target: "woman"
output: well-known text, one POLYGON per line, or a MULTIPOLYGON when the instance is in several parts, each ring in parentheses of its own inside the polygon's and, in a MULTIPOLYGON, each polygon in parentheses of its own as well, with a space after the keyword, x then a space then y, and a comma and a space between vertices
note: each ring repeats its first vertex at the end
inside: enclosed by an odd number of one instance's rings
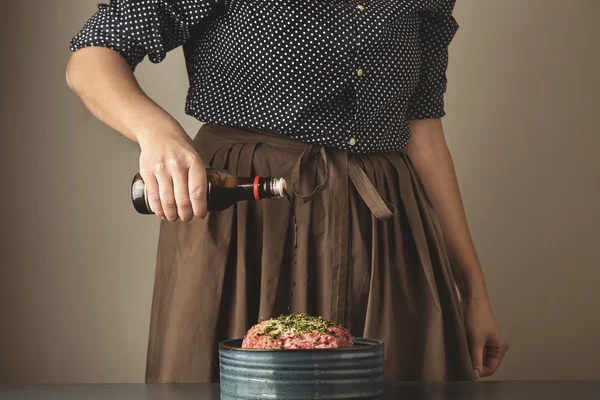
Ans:
POLYGON ((305 312, 342 322, 353 335, 380 338, 386 342, 385 373, 388 380, 471 380, 494 373, 508 348, 491 309, 482 272, 470 237, 454 170, 441 125, 449 44, 457 29, 451 0, 367 0, 363 2, 305 0, 269 1, 215 0, 113 0, 97 12, 71 42, 73 53, 67 69, 67 82, 96 117, 141 146, 140 170, 148 188, 151 207, 163 221, 161 226, 148 351, 146 382, 218 381, 217 342, 240 336, 258 319, 291 312, 305 312), (177 122, 143 93, 132 73, 145 56, 157 64, 179 45, 184 47, 190 83, 186 112, 206 123, 192 141, 177 122), (294 249, 291 207, 284 201, 242 203, 223 212, 206 214, 206 166, 222 167, 239 176, 284 176, 290 183, 298 219, 298 246, 294 249))

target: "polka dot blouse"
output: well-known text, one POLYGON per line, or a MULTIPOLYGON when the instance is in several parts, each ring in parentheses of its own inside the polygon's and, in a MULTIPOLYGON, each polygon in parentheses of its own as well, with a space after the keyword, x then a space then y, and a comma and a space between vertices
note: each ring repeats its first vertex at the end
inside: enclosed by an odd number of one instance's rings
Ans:
POLYGON ((71 42, 71 51, 91 46, 107 47, 121 54, 133 70, 147 55, 151 62, 160 63, 171 50, 183 45, 190 82, 185 112, 204 122, 277 131, 296 139, 358 153, 380 153, 400 150, 411 139, 407 120, 443 117, 448 47, 459 27, 452 15, 455 0, 112 0, 109 4, 102 4, 71 42))

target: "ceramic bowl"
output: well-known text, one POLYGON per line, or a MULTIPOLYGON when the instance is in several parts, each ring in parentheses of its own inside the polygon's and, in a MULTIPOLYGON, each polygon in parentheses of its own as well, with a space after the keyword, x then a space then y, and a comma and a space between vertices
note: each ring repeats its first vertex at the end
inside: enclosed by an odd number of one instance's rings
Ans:
POLYGON ((383 399, 383 371, 384 345, 382 341, 364 338, 353 338, 354 346, 350 348, 333 349, 269 350, 241 349, 242 338, 223 342, 219 346, 221 400, 288 399, 383 399))

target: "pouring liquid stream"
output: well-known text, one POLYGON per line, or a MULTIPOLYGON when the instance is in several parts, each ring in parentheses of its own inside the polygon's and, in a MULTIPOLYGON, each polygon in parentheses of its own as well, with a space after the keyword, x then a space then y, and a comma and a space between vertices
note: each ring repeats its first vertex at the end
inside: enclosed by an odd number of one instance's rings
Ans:
POLYGON ((297 242, 298 226, 296 214, 294 206, 291 197, 287 192, 285 195, 290 205, 290 208, 292 213, 294 225, 294 240, 293 238, 294 249, 298 249, 296 248, 298 247, 297 242))

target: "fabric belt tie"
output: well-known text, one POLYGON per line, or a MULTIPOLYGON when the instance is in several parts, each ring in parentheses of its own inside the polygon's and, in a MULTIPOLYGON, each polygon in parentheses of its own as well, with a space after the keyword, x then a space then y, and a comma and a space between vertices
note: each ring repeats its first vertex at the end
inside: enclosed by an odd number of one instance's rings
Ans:
MULTIPOLYGON (((380 220, 386 220, 396 215, 397 211, 394 205, 383 199, 373 184, 360 166, 359 161, 354 155, 347 156, 348 175, 359 194, 374 216, 380 220)), ((303 151, 293 168, 292 175, 292 187, 293 193, 305 203, 311 201, 317 194, 323 190, 329 178, 329 162, 327 152, 325 147, 320 146, 318 154, 320 155, 325 171, 324 178, 313 187, 309 193, 300 193, 300 179, 302 166, 305 164, 314 149, 314 145, 309 145, 303 151)))

